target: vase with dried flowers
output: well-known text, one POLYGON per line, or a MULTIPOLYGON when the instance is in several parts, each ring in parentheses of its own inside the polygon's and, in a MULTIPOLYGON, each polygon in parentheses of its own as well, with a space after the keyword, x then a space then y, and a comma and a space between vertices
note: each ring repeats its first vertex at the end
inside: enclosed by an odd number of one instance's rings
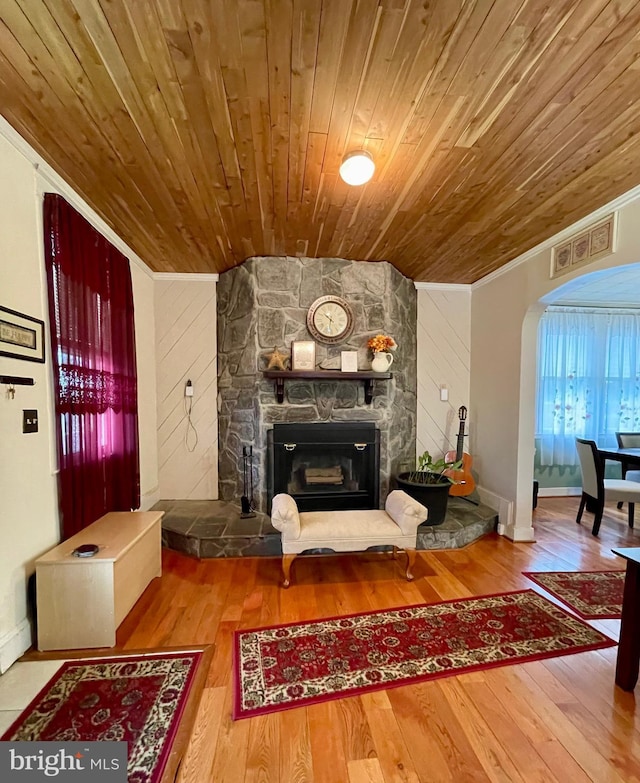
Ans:
POLYGON ((397 344, 393 338, 382 334, 378 334, 368 340, 367 346, 372 352, 372 356, 371 369, 375 372, 387 372, 392 363, 394 358, 391 353, 397 349, 397 344))

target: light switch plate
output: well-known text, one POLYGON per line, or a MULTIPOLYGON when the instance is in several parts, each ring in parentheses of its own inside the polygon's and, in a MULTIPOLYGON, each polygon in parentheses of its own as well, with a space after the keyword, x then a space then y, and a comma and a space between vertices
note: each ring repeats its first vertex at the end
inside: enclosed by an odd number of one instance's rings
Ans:
POLYGON ((23 433, 30 433, 38 431, 38 411, 34 409, 23 409, 23 433))

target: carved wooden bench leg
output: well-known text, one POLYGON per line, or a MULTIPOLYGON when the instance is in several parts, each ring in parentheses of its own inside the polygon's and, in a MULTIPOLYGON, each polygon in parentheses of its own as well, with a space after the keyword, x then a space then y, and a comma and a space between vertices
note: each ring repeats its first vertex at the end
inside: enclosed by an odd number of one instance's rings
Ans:
POLYGON ((415 563, 416 554, 416 550, 408 547, 405 551, 407 555, 407 560, 406 577, 407 581, 411 581, 414 577, 411 571, 415 563))
POLYGON ((292 562, 296 558, 297 554, 283 554, 282 561, 282 567, 284 580, 283 583, 283 587, 286 588, 290 585, 290 571, 292 562))

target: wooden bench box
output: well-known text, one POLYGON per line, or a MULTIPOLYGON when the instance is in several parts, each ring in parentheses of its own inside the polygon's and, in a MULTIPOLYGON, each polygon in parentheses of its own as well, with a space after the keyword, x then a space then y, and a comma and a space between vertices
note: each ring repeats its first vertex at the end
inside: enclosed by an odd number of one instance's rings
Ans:
POLYGON ((116 630, 152 579, 161 576, 161 521, 164 511, 144 512, 110 512, 79 533, 55 547, 36 561, 37 623, 38 647, 41 651, 115 646, 116 630), (92 557, 84 558, 73 556, 72 551, 82 544, 96 544, 100 551, 92 557))

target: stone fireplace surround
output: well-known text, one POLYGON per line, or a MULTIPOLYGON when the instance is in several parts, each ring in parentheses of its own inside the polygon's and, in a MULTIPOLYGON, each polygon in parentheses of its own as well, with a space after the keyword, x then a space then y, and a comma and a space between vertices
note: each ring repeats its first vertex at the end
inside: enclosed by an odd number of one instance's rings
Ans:
POLYGON ((218 327, 219 488, 221 500, 238 502, 243 492, 242 446, 253 446, 253 467, 254 503, 259 512, 267 509, 267 434, 274 423, 373 421, 380 431, 380 508, 388 492, 391 478, 414 462, 416 434, 416 291, 413 283, 387 262, 360 262, 331 258, 255 257, 220 275, 217 291, 218 327), (358 351, 358 369, 370 369, 370 356, 366 345, 368 338, 378 333, 390 334, 398 344, 391 369, 393 379, 376 381, 372 402, 366 405, 362 383, 354 380, 287 380, 283 404, 276 401, 273 382, 263 377, 268 355, 276 348, 290 356, 291 341, 311 339, 306 327, 307 309, 317 297, 328 294, 337 295, 349 301, 355 312, 355 328, 347 342, 334 346, 316 345, 317 369, 339 369, 341 350, 358 351))

